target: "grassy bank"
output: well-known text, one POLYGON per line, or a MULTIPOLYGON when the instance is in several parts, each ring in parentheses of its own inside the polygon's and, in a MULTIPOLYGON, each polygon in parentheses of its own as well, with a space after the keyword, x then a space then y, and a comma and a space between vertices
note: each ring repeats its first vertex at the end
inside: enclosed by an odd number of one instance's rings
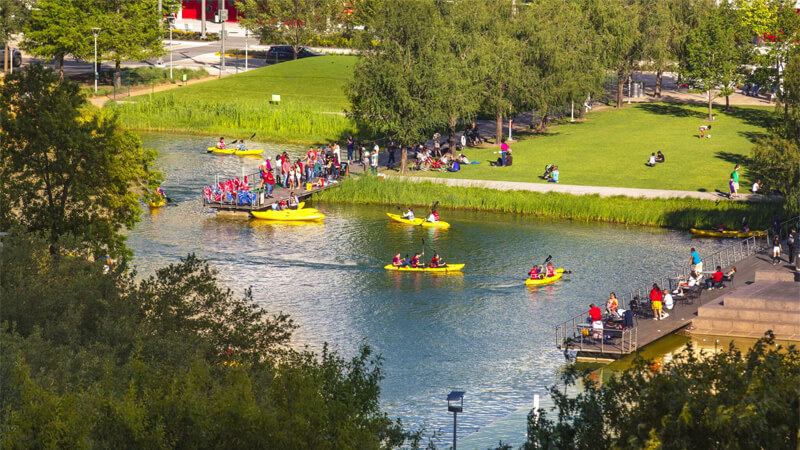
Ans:
POLYGON ((765 202, 753 203, 724 201, 718 202, 695 199, 636 199, 625 197, 578 196, 555 193, 537 193, 526 191, 500 191, 491 189, 470 187, 450 187, 432 183, 418 183, 395 179, 382 180, 371 175, 345 180, 339 188, 322 191, 317 197, 319 201, 366 204, 391 205, 390 211, 397 205, 409 205, 428 206, 439 200, 439 209, 459 209, 510 212, 546 217, 570 219, 584 221, 600 221, 636 225, 644 225, 684 229, 693 228, 710 228, 722 223, 726 228, 737 229, 745 216, 753 228, 766 228, 780 204, 765 202))
POLYGON ((282 63, 215 80, 157 93, 128 102, 112 105, 113 109, 119 114, 121 124, 127 128, 149 131, 172 131, 228 135, 251 134, 255 131, 261 139, 303 143, 313 143, 337 139, 342 140, 344 136, 355 131, 353 122, 342 114, 348 103, 344 91, 344 86, 357 58, 349 56, 324 56, 282 63), (281 95, 280 105, 271 104, 272 95, 281 95))
POLYGON ((514 166, 501 168, 490 167, 486 161, 498 159, 497 148, 468 149, 464 152, 471 160, 482 161, 480 165, 464 167, 459 173, 428 173, 429 176, 509 181, 545 182, 539 178, 546 164, 559 165, 560 182, 564 184, 700 191, 728 191, 728 178, 735 164, 741 164, 740 177, 741 191, 747 191, 754 181, 748 170, 749 154, 757 136, 767 133, 765 122, 773 107, 733 107, 726 114, 720 106, 715 107, 716 122, 711 122, 710 139, 698 139, 698 126, 706 124, 707 108, 701 105, 644 103, 627 106, 620 110, 609 108, 589 113, 586 121, 570 123, 568 119, 560 125, 550 128, 548 133, 512 143, 514 166), (654 167, 644 165, 650 155, 658 151, 664 152, 667 161, 654 167))

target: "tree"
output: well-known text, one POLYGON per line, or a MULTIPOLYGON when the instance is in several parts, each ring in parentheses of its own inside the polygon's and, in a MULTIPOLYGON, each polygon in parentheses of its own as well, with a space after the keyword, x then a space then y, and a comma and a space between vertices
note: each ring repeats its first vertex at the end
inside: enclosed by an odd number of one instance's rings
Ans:
POLYGON ((295 60, 301 47, 310 43, 312 39, 329 28, 332 21, 339 17, 344 7, 343 2, 332 0, 245 0, 237 2, 237 6, 244 16, 240 23, 251 32, 261 35, 261 42, 286 44, 292 46, 295 60))
POLYGON ((448 75, 442 68, 446 47, 440 38, 439 30, 443 25, 439 11, 433 3, 426 0, 411 0, 398 7, 390 2, 384 3, 373 18, 369 28, 374 31, 377 45, 363 48, 362 54, 353 71, 355 75, 348 84, 347 91, 352 107, 351 115, 370 129, 387 134, 391 133, 401 146, 401 172, 405 173, 407 164, 407 146, 425 140, 436 127, 447 122, 446 114, 441 108, 446 98, 440 87, 448 75))
POLYGON ((724 95, 736 80, 740 65, 744 62, 744 47, 738 42, 742 37, 738 35, 739 29, 738 23, 734 18, 735 12, 725 3, 712 8, 700 27, 688 35, 685 48, 684 58, 681 62, 681 73, 692 80, 697 88, 706 92, 708 107, 708 120, 713 120, 712 104, 717 95, 724 95), (713 89, 721 89, 720 94, 714 95, 713 89))
POLYGON ((632 0, 612 0, 608 1, 594 0, 587 0, 587 9, 600 46, 601 51, 599 55, 605 66, 614 72, 617 78, 617 93, 616 108, 622 108, 624 85, 626 81, 637 68, 641 59, 641 34, 640 29, 641 13, 639 5, 632 0))
MULTIPOLYGON (((800 383, 800 352, 795 345, 776 347, 773 334, 769 333, 744 354, 732 345, 719 353, 697 355, 691 343, 678 355, 658 369, 650 362, 639 359, 628 369, 600 385, 587 376, 583 377, 584 391, 569 397, 566 392, 554 387, 550 390, 555 404, 553 417, 545 410, 537 418, 532 414, 528 416, 528 441, 523 448, 659 448, 672 449, 695 448, 752 448, 795 449, 798 444, 797 425, 800 421, 800 402, 797 395, 797 387, 800 383)), ((577 374, 573 369, 565 375, 565 386, 574 385, 577 374)))
POLYGON ((27 71, 10 75, 0 87, 0 226, 5 229, 16 223, 32 231, 45 232, 54 244, 62 235, 73 234, 94 245, 96 254, 121 255, 125 253, 124 238, 119 232, 123 226, 131 227, 138 219, 139 208, 137 192, 147 187, 153 187, 161 176, 151 168, 154 152, 142 149, 140 140, 132 133, 119 130, 115 116, 87 108, 87 103, 77 84, 69 81, 61 82, 53 71, 33 64, 27 71))
POLYGON ((31 54, 49 60, 54 58, 58 61, 59 75, 63 79, 64 57, 69 54, 79 58, 85 57, 90 51, 90 45, 91 31, 87 16, 80 1, 70 0, 39 0, 35 8, 31 11, 29 20, 24 28, 25 35, 23 43, 23 47, 31 54))
POLYGON ((3 63, 3 69, 6 74, 9 69, 9 64, 13 64, 10 54, 10 48, 8 41, 12 35, 22 30, 28 18, 30 10, 30 0, 0 0, 0 39, 3 43, 6 57, 3 63))
POLYGON ((118 89, 121 85, 121 62, 127 60, 141 60, 165 54, 163 43, 163 20, 158 14, 156 0, 86 0, 86 7, 90 12, 89 22, 91 26, 101 28, 98 40, 98 48, 103 59, 115 62, 114 85, 118 89))

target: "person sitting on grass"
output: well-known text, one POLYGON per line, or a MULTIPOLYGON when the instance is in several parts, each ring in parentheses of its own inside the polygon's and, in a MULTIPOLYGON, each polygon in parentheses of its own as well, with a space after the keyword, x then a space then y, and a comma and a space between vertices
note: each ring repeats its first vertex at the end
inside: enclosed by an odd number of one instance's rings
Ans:
POLYGON ((460 164, 458 160, 453 160, 447 170, 451 172, 456 172, 460 171, 460 164))
POLYGON ((552 170, 550 178, 547 180, 548 182, 557 183, 559 182, 559 170, 558 166, 554 166, 553 170, 552 170))
POLYGON ((470 162, 468 158, 464 155, 459 153, 458 160, 461 164, 470 164, 470 162))
POLYGON ((651 166, 649 167, 654 167, 656 164, 657 163, 655 153, 651 153, 651 155, 648 161, 647 165, 651 166))
POLYGON ((662 152, 660 151, 658 151, 656 155, 655 163, 661 163, 665 162, 665 158, 662 152))
POLYGON ((721 266, 716 266, 716 270, 709 279, 706 280, 706 286, 707 290, 712 290, 716 288, 720 288, 722 286, 722 282, 724 277, 724 273, 722 271, 721 266))

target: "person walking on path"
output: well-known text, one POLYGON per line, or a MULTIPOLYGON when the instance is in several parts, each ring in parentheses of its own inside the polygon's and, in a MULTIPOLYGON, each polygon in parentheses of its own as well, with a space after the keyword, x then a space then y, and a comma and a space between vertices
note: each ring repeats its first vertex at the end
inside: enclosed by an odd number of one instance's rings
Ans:
POLYGON ((698 253, 695 248, 691 248, 691 253, 690 266, 692 271, 698 274, 702 273, 703 263, 698 253))
POLYGON ((794 262, 797 240, 797 233, 794 227, 792 227, 787 237, 788 257, 788 261, 790 265, 794 262))
POLYGON ((350 135, 347 140, 347 148, 348 162, 350 162, 353 160, 354 150, 355 141, 352 135, 350 135))
POLYGON ((781 252, 782 248, 779 237, 776 235, 773 240, 773 260, 772 264, 775 265, 780 263, 781 259, 781 252))
POLYGON ((778 237, 780 236, 781 222, 778 214, 776 214, 773 219, 772 221, 772 225, 773 231, 775 236, 778 237))
POLYGON ((738 173, 740 166, 737 164, 731 174, 731 176, 733 184, 733 194, 734 198, 737 194, 738 196, 739 184, 739 173, 738 173))
POLYGON ((389 158, 387 163, 387 167, 392 168, 395 163, 396 163, 395 159, 395 155, 396 147, 394 142, 391 136, 389 136, 387 145, 388 147, 389 158))

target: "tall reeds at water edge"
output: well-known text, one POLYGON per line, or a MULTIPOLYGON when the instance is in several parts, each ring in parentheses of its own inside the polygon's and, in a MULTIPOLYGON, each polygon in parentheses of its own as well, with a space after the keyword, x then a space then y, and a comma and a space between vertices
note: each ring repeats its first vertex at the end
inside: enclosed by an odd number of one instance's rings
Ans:
POLYGON ((216 135, 248 135, 256 132, 259 139, 289 142, 314 143, 335 140, 356 132, 353 121, 341 114, 317 110, 307 105, 299 106, 290 103, 278 105, 262 102, 247 103, 216 101, 167 95, 141 96, 112 106, 113 110, 118 113, 121 124, 126 128, 150 131, 183 131, 191 133, 204 133, 216 135))
POLYGON ((324 202, 334 202, 402 206, 409 205, 428 206, 439 200, 439 208, 510 212, 546 217, 666 227, 683 229, 694 228, 710 229, 722 224, 727 229, 739 229, 744 217, 752 229, 764 229, 768 227, 774 214, 782 209, 779 202, 738 202, 723 200, 719 202, 689 198, 671 199, 648 199, 591 195, 580 196, 556 193, 540 193, 525 191, 501 191, 492 189, 471 187, 454 187, 428 182, 415 182, 394 178, 383 180, 373 176, 361 176, 345 180, 338 188, 319 192, 317 199, 324 202))

